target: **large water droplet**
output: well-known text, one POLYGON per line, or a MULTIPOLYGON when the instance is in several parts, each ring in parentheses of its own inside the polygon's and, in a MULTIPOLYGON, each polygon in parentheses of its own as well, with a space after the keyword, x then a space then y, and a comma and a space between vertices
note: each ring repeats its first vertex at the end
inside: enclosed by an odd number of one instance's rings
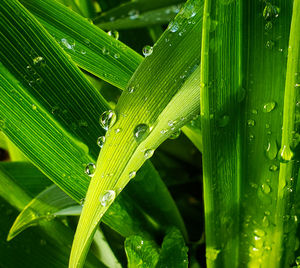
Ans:
POLYGON ((140 124, 136 126, 133 133, 134 135, 135 140, 138 142, 140 142, 145 139, 148 134, 149 130, 149 128, 147 124, 140 124))
POLYGON ((272 101, 270 102, 269 102, 265 104, 264 104, 263 108, 263 112, 268 113, 272 111, 276 106, 276 102, 272 101))
POLYGON ((62 38, 61 41, 64 46, 68 49, 73 50, 75 45, 75 42, 70 43, 66 38, 62 38))
POLYGON ((285 163, 286 163, 292 160, 294 155, 292 151, 289 146, 284 145, 281 149, 279 153, 279 155, 280 159, 279 157, 280 162, 285 163))
POLYGON ((153 47, 148 45, 144 46, 144 47, 142 51, 144 56, 146 57, 151 55, 153 51, 153 47))
POLYGON ((115 30, 111 31, 108 31, 107 34, 117 40, 119 39, 119 32, 115 30))
POLYGON ((105 136, 102 136, 98 137, 97 141, 97 145, 101 148, 104 146, 105 140, 105 136))
POLYGON ((108 190, 104 192, 100 197, 100 202, 103 207, 109 206, 114 200, 116 195, 115 193, 116 192, 112 190, 108 190))
POLYGON ((116 121, 117 117, 115 112, 111 110, 109 110, 102 113, 102 115, 100 117, 100 125, 101 125, 103 129, 107 130, 111 127, 113 126, 116 121))
POLYGON ((146 159, 148 159, 152 157, 154 153, 154 149, 147 149, 144 153, 145 160, 146 159))
POLYGON ((267 158, 271 160, 275 159, 277 155, 278 149, 277 144, 275 139, 270 139, 267 144, 266 153, 267 158))
POLYGON ((88 176, 93 177, 94 174, 96 169, 96 165, 93 163, 88 163, 85 168, 85 172, 88 176))

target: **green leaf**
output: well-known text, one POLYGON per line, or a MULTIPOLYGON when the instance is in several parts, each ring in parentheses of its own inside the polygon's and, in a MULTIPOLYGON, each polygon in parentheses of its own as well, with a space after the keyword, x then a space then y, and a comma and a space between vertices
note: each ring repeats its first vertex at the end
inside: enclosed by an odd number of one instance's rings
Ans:
POLYGON ((135 268, 140 267, 138 268, 156 267, 156 265, 158 261, 159 255, 158 248, 155 242, 143 239, 141 236, 129 236, 125 241, 125 249, 127 257, 128 263, 128 268, 135 268))
POLYGON ((144 60, 135 73, 129 83, 127 90, 123 92, 115 110, 116 122, 111 124, 106 136, 106 141, 98 159, 96 172, 91 181, 82 213, 77 229, 71 253, 70 266, 82 266, 93 235, 96 227, 105 212, 118 193, 130 180, 146 159, 150 157, 158 146, 175 131, 197 114, 199 107, 199 52, 202 17, 202 4, 196 1, 190 1, 153 48, 153 53, 144 60), (114 173, 109 180, 103 180, 103 175, 114 173))
POLYGON ((106 33, 90 23, 79 15, 53 0, 21 0, 20 2, 31 12, 32 12, 47 30, 56 40, 60 45, 80 67, 108 82, 120 88, 124 88, 141 61, 142 57, 124 44, 110 36, 106 33))
POLYGON ((162 244, 162 248, 160 253, 158 262, 156 266, 157 268, 170 267, 187 268, 188 266, 188 247, 186 247, 184 239, 182 235, 178 229, 172 228, 167 234, 164 239, 162 244))

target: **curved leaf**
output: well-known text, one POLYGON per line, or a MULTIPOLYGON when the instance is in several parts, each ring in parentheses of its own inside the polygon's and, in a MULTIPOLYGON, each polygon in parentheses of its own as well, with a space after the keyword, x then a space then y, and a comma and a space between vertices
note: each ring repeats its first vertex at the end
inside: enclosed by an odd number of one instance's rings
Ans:
POLYGON ((126 91, 124 91, 115 109, 117 120, 109 129, 106 135, 106 141, 98 159, 96 171, 91 181, 83 210, 77 229, 72 249, 69 267, 82 267, 88 249, 96 227, 104 213, 119 192, 130 180, 146 159, 150 157, 158 146, 175 131, 197 114, 199 109, 199 99, 200 71, 198 66, 200 61, 199 52, 202 18, 202 4, 197 1, 190 1, 179 14, 175 20, 153 48, 153 53, 144 60, 135 73, 129 83, 126 91), (109 181, 104 179, 107 174, 113 174, 109 181), (103 159, 110 159, 110 161, 103 161, 103 159))

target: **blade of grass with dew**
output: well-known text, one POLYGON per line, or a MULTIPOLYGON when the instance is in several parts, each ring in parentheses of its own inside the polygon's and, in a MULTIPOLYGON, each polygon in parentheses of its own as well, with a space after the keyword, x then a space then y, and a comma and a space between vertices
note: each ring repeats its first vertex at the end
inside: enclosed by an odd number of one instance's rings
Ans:
MULTIPOLYGON (((122 89, 124 89, 136 69, 144 58, 132 50, 124 44, 115 40, 102 31, 71 11, 53 1, 29 0, 31 1, 20 0, 37 18, 43 25, 54 37, 61 46, 72 58, 79 66, 102 79, 122 89), (104 45, 105 43, 105 53, 103 53, 104 45), (107 62, 109 59, 109 65, 107 62)), ((197 148, 202 148, 200 143, 201 137, 198 132, 188 126, 183 128, 186 135, 190 138, 197 148)))
MULTIPOLYGON (((84 198, 89 181, 89 176, 84 173, 87 163, 93 163, 100 149, 96 144, 97 139, 104 131, 97 122, 98 118, 96 111, 102 112, 109 107, 99 94, 88 82, 47 33, 29 13, 17 1, 4 1, 0 3, 1 12, 1 25, 7 24, 6 28, 1 28, 1 39, 3 49, 0 54, 1 60, 6 66, 0 64, 1 76, 1 103, 0 112, 3 131, 25 154, 33 162, 62 189, 79 203, 82 198, 84 198), (8 21, 14 21, 14 25, 9 24, 8 21)), ((175 204, 170 215, 177 215, 177 218, 173 218, 175 222, 180 219, 175 204)), ((169 204, 174 204, 169 194, 169 204)), ((129 215, 134 219, 136 215, 129 215)), ((154 197, 148 195, 150 200, 154 197)), ((126 230, 126 224, 122 224, 126 230)), ((118 232, 123 233, 120 228, 118 232)), ((162 191, 158 193, 166 193, 162 191)))
POLYGON ((20 2, 31 12, 32 12, 47 30, 79 66, 84 69, 106 81, 120 88, 124 88, 135 70, 143 58, 127 46, 106 33, 97 27, 93 25, 79 15, 62 5, 53 0, 41 1, 43 0, 21 0, 20 2))
MULTIPOLYGON (((249 267, 285 267, 289 254, 293 254, 292 239, 287 239, 282 245, 282 240, 277 238, 287 235, 288 230, 284 228, 289 228, 289 236, 293 237, 294 220, 292 208, 295 185, 285 165, 293 169, 296 162, 281 165, 280 148, 286 144, 287 140, 282 141, 285 135, 290 135, 293 119, 293 113, 287 115, 286 110, 289 105, 290 112, 296 107, 293 98, 285 101, 284 94, 291 94, 290 81, 285 84, 291 74, 292 68, 287 66, 288 58, 289 37, 293 5, 293 1, 277 1, 277 3, 249 1, 244 7, 244 21, 243 34, 245 49, 243 55, 244 67, 243 65, 244 80, 243 87, 246 91, 246 96, 242 112, 244 117, 243 168, 243 181, 241 189, 242 204, 241 211, 241 234, 243 238, 240 245, 240 263, 249 267), (283 175, 286 181, 286 187, 282 189, 283 175), (278 215, 283 206, 285 211, 283 216, 278 215), (283 122, 289 122, 287 127, 283 122)), ((295 44, 290 45, 296 48, 295 44)), ((289 57, 294 57, 292 53, 289 57)))
MULTIPOLYGON (((199 52, 202 18, 202 3, 197 1, 189 1, 154 47, 152 54, 145 59, 129 82, 127 90, 123 92, 114 112, 109 113, 113 118, 112 123, 104 122, 109 129, 106 135, 106 141, 98 159, 98 166, 91 181, 82 213, 77 229, 71 253, 69 267, 80 267, 84 264, 84 260, 92 239, 95 229, 103 215, 118 194, 119 188, 123 188, 134 176, 145 160, 151 157, 157 147, 175 131, 191 119, 198 113, 199 105, 199 69, 200 57, 199 52), (110 181, 104 181, 98 178, 113 173, 110 181), (102 159, 112 159, 108 162, 103 162, 102 159)), ((101 119, 105 119, 105 113, 101 119)))
POLYGON ((240 178, 241 158, 239 114, 240 105, 238 98, 242 83, 241 77, 241 9, 242 1, 224 1, 206 0, 204 4, 201 61, 201 86, 200 95, 202 142, 203 179, 204 197, 206 249, 207 267, 238 267, 239 229, 240 178))
MULTIPOLYGON (((73 13, 67 9, 63 8, 52 1, 45 2, 38 0, 24 1, 24 3, 29 10, 33 12, 36 16, 40 17, 43 24, 50 32, 48 21, 52 26, 61 25, 68 25, 68 33, 71 33, 71 39, 75 40, 75 43, 80 43, 80 38, 78 41, 78 36, 84 36, 84 40, 88 39, 88 34, 94 33, 94 36, 103 34, 100 30, 88 23, 80 17, 77 18, 76 22, 81 25, 82 23, 82 27, 76 24, 76 28, 73 24, 73 20, 71 20, 73 13), (47 16, 43 16, 44 14, 48 14, 47 16), (61 11, 58 14, 57 10, 61 11)), ((113 69, 117 73, 123 73, 122 64, 130 59, 129 63, 132 68, 124 77, 124 81, 128 82, 133 73, 143 58, 135 52, 126 47, 123 58, 126 58, 119 64, 120 59, 113 58, 111 66, 108 66, 111 73, 113 69)), ((166 198, 167 192, 166 188, 160 181, 158 175, 150 164, 146 164, 145 170, 152 170, 152 175, 147 171, 143 172, 151 176, 151 181, 143 180, 144 186, 148 188, 149 185, 156 186, 161 191, 160 199, 171 200, 171 197, 166 198)), ((91 58, 96 60, 91 62, 89 57, 84 57, 87 55, 82 55, 82 61, 77 61, 80 67, 89 66, 93 71, 99 69, 99 60, 94 52, 91 56, 91 58), (85 64, 81 66, 80 62, 85 64)), ((161 221, 164 222, 169 223, 173 221, 176 222, 175 218, 179 218, 177 215, 174 219, 171 215, 168 216, 159 212, 160 208, 159 203, 152 195, 151 192, 147 192, 151 195, 146 198, 152 201, 156 210, 152 209, 151 212, 157 212, 157 214, 165 215, 165 221, 161 221)), ((100 39, 94 38, 90 43, 91 48, 93 46, 102 42, 100 39)), ((141 193, 141 198, 138 203, 143 203, 143 201, 147 195, 141 193)), ((56 35, 60 34, 65 37, 65 33, 60 32, 61 28, 57 31, 56 35)), ((123 44, 115 40, 117 43, 117 47, 125 47, 123 44)), ((112 78, 107 78, 109 82, 113 84, 112 78)), ((100 72, 96 72, 97 76, 101 77, 100 72)), ((165 203, 171 204, 175 204, 171 201, 165 203)), ((82 48, 87 52, 88 47, 82 48)), ((106 34, 104 33, 104 38, 108 38, 106 34)), ((69 48, 66 52, 72 52, 69 48)), ((86 42, 83 46, 87 46, 86 42)), ((121 88, 125 88, 124 84, 121 88)), ((77 57, 72 59, 77 60, 77 57)), ((158 196, 159 192, 155 195, 158 196)))

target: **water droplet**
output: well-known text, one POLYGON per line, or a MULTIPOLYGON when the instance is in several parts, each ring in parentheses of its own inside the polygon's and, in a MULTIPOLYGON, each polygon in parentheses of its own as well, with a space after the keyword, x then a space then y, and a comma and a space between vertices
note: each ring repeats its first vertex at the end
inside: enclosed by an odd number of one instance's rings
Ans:
POLYGON ((101 148, 104 146, 105 140, 105 136, 102 136, 98 137, 97 141, 97 145, 101 148))
POLYGON ((218 125, 219 127, 223 127, 227 126, 230 120, 230 117, 227 115, 223 115, 218 121, 218 125))
POLYGON ((273 164, 271 166, 270 164, 269 170, 273 172, 278 170, 279 168, 277 165, 273 164))
POLYGON ((103 207, 109 206, 114 200, 116 195, 115 193, 116 192, 112 190, 108 190, 104 192, 100 197, 100 202, 103 207))
POLYGON ((274 41, 270 40, 268 40, 265 45, 266 48, 268 49, 272 49, 273 48, 275 44, 274 41))
POLYGON ((255 115, 259 114, 258 113, 258 110, 256 109, 252 109, 251 113, 255 115))
POLYGON ((272 111, 273 111, 276 106, 276 102, 272 101, 270 102, 269 102, 265 104, 264 104, 263 108, 263 112, 268 113, 272 111))
POLYGON ((255 229, 254 232, 255 236, 262 237, 266 234, 265 233, 263 230, 259 229, 255 229))
POLYGON ((261 188, 263 193, 268 194, 271 192, 271 187, 267 184, 262 184, 261 188))
POLYGON ((136 175, 136 171, 131 171, 129 174, 129 179, 133 179, 136 175))
POLYGON ((132 19, 137 19, 139 16, 139 11, 134 9, 132 11, 131 9, 128 13, 128 14, 131 20, 132 19))
POLYGON ((144 47, 142 51, 144 56, 146 57, 151 55, 153 51, 153 47, 148 45, 144 46, 144 47))
POLYGON ((86 53, 86 51, 84 50, 80 50, 80 53, 83 55, 87 54, 86 53))
POLYGON ((267 144, 266 153, 267 158, 271 160, 275 159, 277 155, 278 150, 277 143, 275 139, 270 139, 267 144))
POLYGON ((103 129, 107 131, 108 129, 114 125, 117 119, 116 113, 114 111, 110 110, 107 110, 109 111, 105 111, 100 117, 100 121, 99 119, 100 125, 101 125, 103 129))
POLYGON ((119 39, 119 32, 115 30, 111 31, 108 31, 107 34, 117 40, 119 39))
POLYGON ((171 32, 176 32, 177 31, 179 27, 177 22, 171 22, 168 28, 169 28, 171 32))
POLYGON ((85 172, 89 177, 93 177, 94 174, 96 169, 96 165, 93 163, 88 163, 85 168, 85 172))
POLYGON ((169 138, 170 139, 176 139, 180 136, 181 132, 181 129, 178 129, 178 130, 171 134, 169 138))
POLYGON ((253 119, 249 119, 247 122, 247 124, 250 128, 251 127, 255 126, 255 121, 253 119))
POLYGON ((149 129, 148 125, 144 124, 140 124, 136 126, 133 133, 134 134, 134 138, 135 138, 137 142, 140 142, 145 139, 148 134, 149 130, 149 129))
POLYGON ((36 57, 33 59, 33 64, 36 65, 41 65, 41 64, 44 60, 44 58, 40 56, 36 57))
POLYGON ((278 17, 279 15, 280 10, 277 6, 270 4, 272 3, 267 2, 265 7, 263 11, 263 16, 266 21, 271 21, 278 17))
POLYGON ((265 26, 265 30, 268 31, 272 29, 273 25, 271 21, 270 21, 266 23, 265 26))
POLYGON ((144 153, 145 160, 146 159, 148 159, 152 157, 154 153, 154 149, 147 149, 144 153))
POLYGON ((37 106, 34 104, 31 105, 31 106, 33 110, 37 110, 37 106))
POLYGON ((292 151, 289 146, 284 145, 281 149, 279 153, 279 158, 280 162, 285 163, 286 163, 292 160, 294 155, 292 151))
POLYGON ((117 54, 114 54, 114 58, 116 59, 120 58, 120 54, 119 53, 115 53, 117 54))
POLYGON ((81 198, 83 199, 80 199, 80 205, 83 206, 84 206, 85 198, 81 198))
POLYGON ((62 44, 68 49, 73 50, 75 45, 74 41, 73 43, 69 43, 69 42, 66 38, 62 38, 61 41, 62 44))
POLYGON ((133 86, 129 86, 128 91, 129 93, 133 93, 135 91, 135 87, 133 86))
POLYGON ((109 55, 110 51, 109 53, 109 50, 105 47, 102 48, 102 53, 105 55, 109 55))
POLYGON ((115 133, 117 134, 121 132, 122 129, 121 128, 117 128, 116 130, 115 128, 115 133))

